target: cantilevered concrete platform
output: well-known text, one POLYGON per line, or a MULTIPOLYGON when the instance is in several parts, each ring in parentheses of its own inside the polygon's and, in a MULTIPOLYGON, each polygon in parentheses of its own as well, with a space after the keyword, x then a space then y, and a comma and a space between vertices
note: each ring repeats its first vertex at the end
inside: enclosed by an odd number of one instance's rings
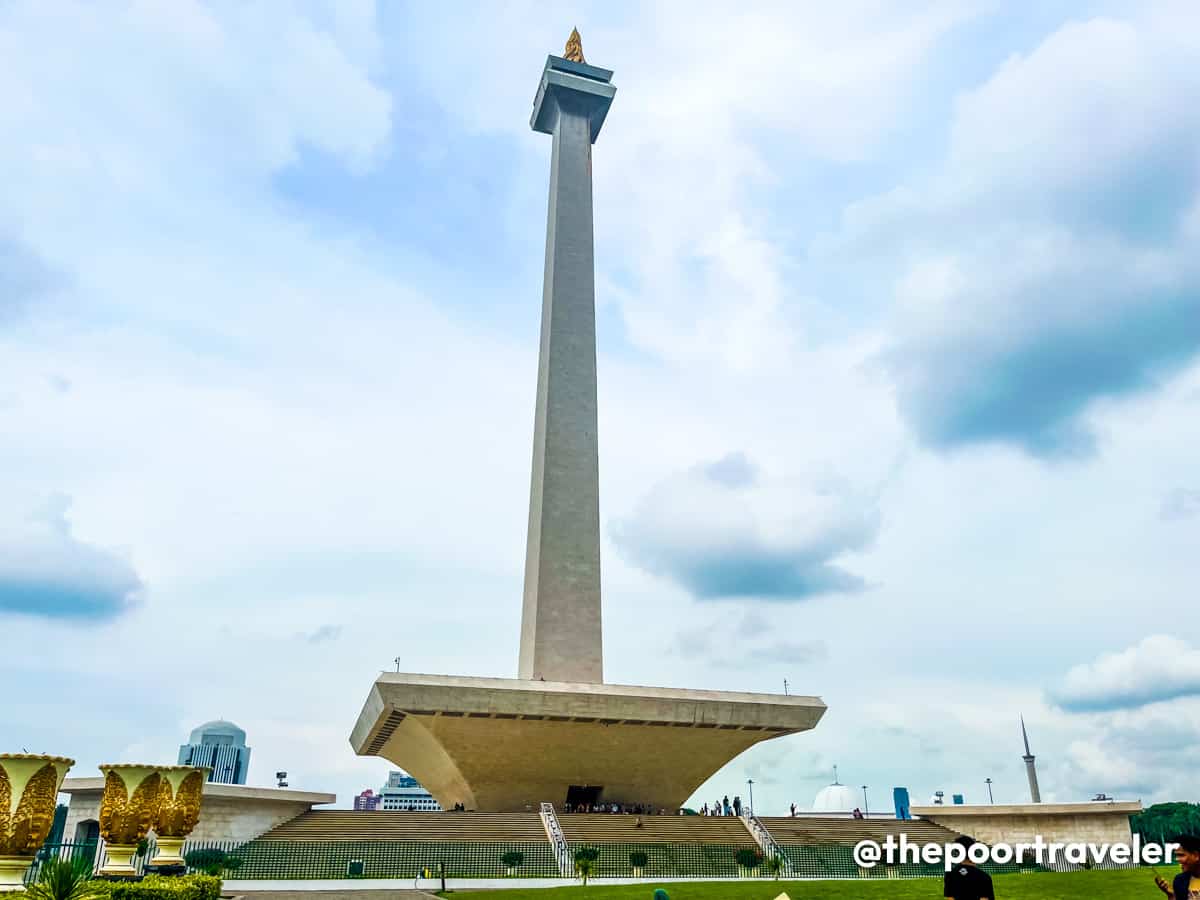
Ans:
POLYGON ((447 809, 461 802, 470 811, 518 811, 542 801, 564 803, 571 787, 600 788, 599 800, 648 804, 674 812, 704 781, 735 756, 763 740, 812 729, 826 709, 818 697, 505 679, 385 673, 375 682, 350 739, 357 754, 381 756, 405 768, 447 809))

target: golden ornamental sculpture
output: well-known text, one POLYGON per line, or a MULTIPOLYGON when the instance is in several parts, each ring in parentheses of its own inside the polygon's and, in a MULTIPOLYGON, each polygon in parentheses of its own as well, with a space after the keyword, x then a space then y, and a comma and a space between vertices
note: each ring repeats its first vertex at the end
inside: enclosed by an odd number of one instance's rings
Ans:
POLYGON ((99 767, 105 777, 99 815, 99 831, 106 844, 107 861, 100 871, 102 875, 130 876, 136 874, 132 861, 140 841, 146 837, 156 821, 162 780, 159 767, 135 764, 103 764, 99 767))
POLYGON ((154 866, 177 866, 185 864, 180 853, 187 837, 194 829, 199 819, 203 788, 210 770, 205 767, 181 766, 160 767, 161 780, 154 829, 157 845, 157 852, 150 864, 154 866))
POLYGON ((0 891, 22 891, 24 875, 49 833, 53 820, 59 789, 74 760, 65 757, 27 754, 0 754, 0 891))
POLYGON ((563 58, 570 61, 586 64, 582 49, 581 37, 576 27, 573 29, 566 43, 563 58))

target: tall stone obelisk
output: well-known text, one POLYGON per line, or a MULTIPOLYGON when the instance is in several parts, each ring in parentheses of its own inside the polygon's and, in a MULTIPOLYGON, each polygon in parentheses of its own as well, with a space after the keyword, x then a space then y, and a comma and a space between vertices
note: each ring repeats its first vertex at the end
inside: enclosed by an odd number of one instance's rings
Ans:
POLYGON ((532 472, 519 668, 520 679, 593 683, 603 681, 602 654, 595 316, 591 152, 615 93, 611 72, 585 63, 577 30, 573 30, 563 57, 548 57, 534 103, 531 128, 553 136, 552 148, 532 472))
POLYGON ((1029 741, 1022 716, 1020 721, 1025 749, 1025 753, 1022 758, 1025 764, 1031 799, 1031 803, 1041 803, 1040 790, 1037 777, 1035 758, 1030 749, 1029 741))

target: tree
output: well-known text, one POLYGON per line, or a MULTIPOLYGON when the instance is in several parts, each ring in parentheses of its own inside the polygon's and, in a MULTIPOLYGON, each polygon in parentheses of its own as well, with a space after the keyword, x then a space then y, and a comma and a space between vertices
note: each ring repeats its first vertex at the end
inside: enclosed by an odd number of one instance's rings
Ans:
POLYGON ((1169 841, 1181 835, 1190 834, 1200 834, 1200 804, 1184 802, 1168 802, 1153 805, 1130 817, 1132 831, 1142 835, 1144 839, 1156 841, 1163 840, 1169 841))

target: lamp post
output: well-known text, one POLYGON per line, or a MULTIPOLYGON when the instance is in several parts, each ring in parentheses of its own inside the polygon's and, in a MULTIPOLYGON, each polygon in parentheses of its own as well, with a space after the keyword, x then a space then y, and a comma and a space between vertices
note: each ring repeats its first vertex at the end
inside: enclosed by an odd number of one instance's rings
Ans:
POLYGON ((994 801, 992 789, 992 780, 989 776, 986 781, 988 791, 989 801, 990 804, 994 804, 994 801))
POLYGON ((749 811, 752 816, 753 813, 753 805, 754 807, 753 798, 753 779, 748 779, 747 782, 749 789, 749 811))
POLYGON ((867 785, 863 785, 862 788, 864 796, 864 817, 869 817, 869 806, 867 794, 867 785))

